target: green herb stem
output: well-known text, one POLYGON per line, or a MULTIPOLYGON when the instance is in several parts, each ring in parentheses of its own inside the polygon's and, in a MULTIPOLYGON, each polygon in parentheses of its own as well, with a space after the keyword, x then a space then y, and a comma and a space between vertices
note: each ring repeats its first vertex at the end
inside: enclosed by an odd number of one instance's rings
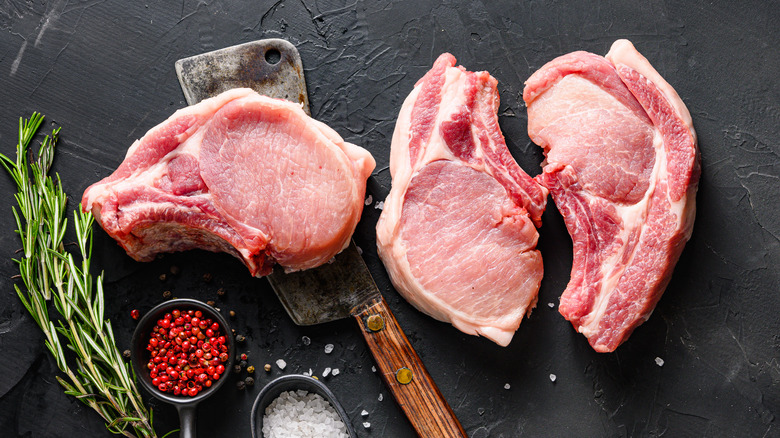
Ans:
POLYGON ((103 274, 94 279, 90 272, 93 215, 89 212, 75 211, 73 217, 79 261, 63 247, 63 239, 68 223, 66 213, 67 199, 59 175, 54 179, 48 174, 52 164, 59 127, 42 140, 36 159, 29 147, 43 120, 42 114, 34 113, 28 120, 20 119, 15 161, 0 153, 0 162, 17 185, 16 199, 18 208, 12 208, 24 256, 16 260, 25 291, 15 284, 16 294, 45 335, 45 344, 67 379, 57 376, 57 380, 65 389, 65 393, 75 397, 100 414, 110 432, 130 437, 156 437, 151 420, 151 412, 144 405, 137 387, 132 369, 123 359, 116 344, 111 324, 104 316, 103 274), (53 303, 60 317, 50 318, 47 301, 53 303), (73 352, 66 357, 62 341, 65 347, 73 352))

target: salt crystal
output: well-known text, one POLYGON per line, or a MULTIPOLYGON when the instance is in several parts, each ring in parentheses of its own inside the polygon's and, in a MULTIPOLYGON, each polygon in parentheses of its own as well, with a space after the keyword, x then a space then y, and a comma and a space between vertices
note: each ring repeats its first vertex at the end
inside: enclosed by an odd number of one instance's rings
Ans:
POLYGON ((307 346, 311 344, 311 339, 307 336, 303 336, 302 339, 302 343, 307 346))
POLYGON ((361 415, 365 417, 366 415, 367 417, 369 413, 367 412, 369 411, 364 410, 362 410, 361 415))
POLYGON ((334 347, 334 345, 332 344, 328 344, 324 346, 324 351, 326 354, 330 354, 333 351, 334 347))
POLYGON ((340 372, 338 368, 334 368, 331 373, 334 376, 338 375, 340 372))
POLYGON ((509 390, 511 387, 509 383, 507 383, 504 385, 504 389, 509 390))
POLYGON ((290 437, 315 436, 319 438, 342 438, 348 436, 346 427, 336 411, 327 400, 316 394, 310 394, 305 390, 283 392, 266 408, 263 420, 262 435, 267 437, 278 436, 290 437))
POLYGON ((660 367, 662 367, 664 364, 664 360, 662 358, 658 357, 655 358, 655 363, 660 367))
POLYGON ((374 208, 376 209, 383 210, 384 205, 384 201, 380 201, 376 203, 374 208))
POLYGON ((381 392, 378 397, 378 401, 381 401, 379 402, 383 401, 383 395, 381 392))
POLYGON ((370 205, 373 201, 373 199, 372 195, 369 194, 365 200, 365 204, 366 206, 370 205))
POLYGON ((376 373, 374 372, 376 372, 376 367, 374 366, 371 367, 372 372, 376 373))
POLYGON ((330 367, 326 367, 323 371, 322 375, 323 377, 327 377, 330 373, 331 372, 331 368, 330 367))
POLYGON ((309 369, 308 372, 304 372, 303 374, 304 376, 308 376, 308 377, 312 376, 313 372, 313 370, 311 369, 309 369))
POLYGON ((276 365, 280 368, 278 369, 284 370, 287 364, 283 359, 279 359, 276 361, 276 365))
POLYGON ((550 374, 549 377, 551 381, 551 382, 555 382, 557 378, 558 377, 554 374, 550 374))
POLYGON ((553 302, 549 302, 548 305, 548 307, 553 308, 554 308, 555 304, 553 302))
POLYGON ((364 422, 363 425, 363 427, 367 429, 370 428, 371 425, 370 422, 364 422))

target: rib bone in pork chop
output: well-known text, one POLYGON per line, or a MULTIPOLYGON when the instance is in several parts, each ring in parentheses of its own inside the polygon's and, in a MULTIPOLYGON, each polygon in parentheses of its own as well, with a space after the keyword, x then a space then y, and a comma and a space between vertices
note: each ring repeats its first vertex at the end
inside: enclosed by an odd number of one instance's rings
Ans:
POLYGON ((545 149, 546 163, 538 181, 549 189, 572 237, 574 254, 571 279, 561 298, 559 312, 587 337, 592 347, 599 352, 611 352, 628 338, 632 331, 649 317, 670 279, 674 266, 691 234, 695 213, 695 196, 700 172, 696 139, 689 112, 675 91, 628 41, 620 40, 614 43, 606 58, 584 52, 569 53, 548 63, 528 79, 523 95, 528 108, 528 132, 533 141, 545 149))
POLYGON ((131 146, 124 161, 114 173, 86 190, 82 202, 85 211, 91 210, 99 224, 136 260, 149 261, 158 253, 198 248, 229 253, 241 259, 255 276, 267 275, 275 262, 290 270, 308 269, 325 263, 348 244, 362 211, 366 180, 375 166, 373 158, 366 150, 345 142, 334 130, 306 115, 298 104, 262 96, 249 89, 234 89, 178 111, 131 146))
POLYGON ((415 307, 437 319, 451 323, 465 333, 484 336, 503 346, 510 342, 522 319, 534 307, 543 271, 541 255, 535 248, 538 237, 533 221, 538 224, 545 207, 547 191, 536 183, 514 161, 507 148, 497 120, 499 101, 496 80, 486 72, 469 72, 455 65, 455 57, 443 53, 406 99, 399 114, 391 146, 390 168, 392 187, 377 226, 378 250, 396 288, 415 307))

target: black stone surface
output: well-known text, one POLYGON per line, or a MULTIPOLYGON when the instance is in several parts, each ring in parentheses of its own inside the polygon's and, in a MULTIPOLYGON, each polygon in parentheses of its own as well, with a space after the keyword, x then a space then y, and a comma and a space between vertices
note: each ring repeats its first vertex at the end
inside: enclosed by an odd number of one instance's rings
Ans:
MULTIPOLYGON (((780 437, 780 237, 780 51, 780 7, 772 1, 491 1, 245 1, 3 0, 0 11, 0 152, 13 154, 18 117, 36 110, 47 114, 47 123, 64 127, 55 164, 74 208, 85 188, 116 169, 130 143, 185 104, 174 71, 175 59, 269 36, 287 39, 300 48, 313 115, 374 154, 378 166, 368 185, 374 200, 382 200, 391 186, 387 164, 394 121, 403 99, 441 51, 450 51, 470 70, 487 70, 499 80, 501 125, 513 156, 532 175, 539 173, 542 153, 526 136, 526 114, 521 97, 524 79, 554 57, 580 48, 603 55, 616 38, 629 38, 678 92, 690 109, 699 137, 703 167, 694 233, 652 318, 613 354, 597 354, 548 303, 556 303, 569 278, 571 244, 561 218, 550 203, 539 238, 546 268, 537 310, 523 323, 508 348, 463 334, 414 310, 393 290, 375 252, 373 228, 380 210, 367 206, 355 237, 384 296, 471 437, 562 436, 689 436, 780 437)), ((234 326, 248 337, 243 350, 258 369, 256 385, 241 392, 228 385, 199 408, 199 430, 202 436, 226 437, 249 436, 250 405, 264 383, 281 374, 339 368, 340 375, 323 379, 340 399, 361 437, 410 437, 412 430, 371 368, 373 362, 351 320, 304 328, 292 325, 265 280, 250 278, 242 265, 228 256, 199 252, 168 255, 147 265, 133 262, 99 229, 95 245, 95 261, 107 274, 107 309, 120 345, 128 345, 134 324, 130 309, 149 310, 168 289, 175 296, 214 299, 223 311, 236 310, 234 326), (288 368, 265 374, 261 365, 285 358, 288 368), (369 411, 370 429, 363 429, 362 409, 369 411), (330 355, 322 351, 328 342, 336 346, 330 355), (179 266, 180 275, 170 275, 170 266, 179 266), (218 287, 228 292, 218 299, 218 287)), ((64 393, 54 379, 56 367, 43 346, 42 337, 12 291, 16 267, 11 260, 19 244, 13 230, 11 179, 0 175, 0 318, 0 436, 48 437, 109 436, 98 416, 64 393)), ((149 399, 160 433, 176 427, 177 419, 172 407, 149 399)))

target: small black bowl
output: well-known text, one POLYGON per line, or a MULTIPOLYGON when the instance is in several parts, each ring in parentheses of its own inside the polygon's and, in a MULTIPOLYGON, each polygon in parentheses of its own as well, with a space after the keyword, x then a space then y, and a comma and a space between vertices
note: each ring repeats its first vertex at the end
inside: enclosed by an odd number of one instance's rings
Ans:
POLYGON ((137 378, 145 389, 155 397, 176 406, 180 419, 180 438, 196 438, 196 407, 199 402, 210 396, 222 386, 228 378, 235 354, 235 344, 230 326, 225 318, 214 308, 200 301, 192 299, 174 299, 158 305, 146 313, 139 321, 132 338, 131 346, 132 365, 137 378), (200 310, 204 316, 218 322, 227 339, 229 359, 226 363, 226 371, 217 381, 194 397, 186 396, 177 396, 162 392, 153 385, 147 366, 150 355, 146 348, 152 329, 163 316, 174 309, 185 310, 200 310))
POLYGON ((344 409, 326 385, 320 381, 311 377, 302 375, 285 375, 274 380, 267 384, 258 395, 252 408, 251 415, 251 424, 252 438, 262 438, 263 417, 266 409, 281 393, 287 391, 304 390, 308 392, 317 394, 324 398, 337 412, 345 425, 350 438, 357 438, 357 435, 344 409))

